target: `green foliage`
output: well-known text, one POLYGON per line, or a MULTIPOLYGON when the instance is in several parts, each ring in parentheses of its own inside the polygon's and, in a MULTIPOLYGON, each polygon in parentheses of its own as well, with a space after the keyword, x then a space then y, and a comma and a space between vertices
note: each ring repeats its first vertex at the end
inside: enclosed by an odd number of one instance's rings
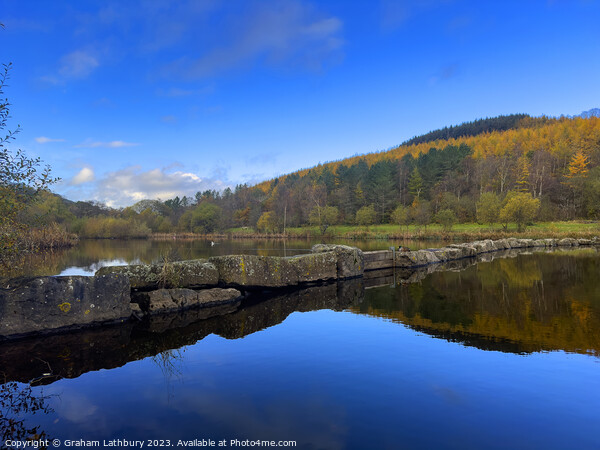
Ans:
POLYGON ((477 222, 484 224, 492 224, 498 221, 500 211, 502 204, 500 198, 495 194, 491 192, 482 193, 477 203, 477 222))
POLYGON ((180 230, 185 231, 202 234, 216 232, 220 227, 221 215, 222 211, 220 207, 208 202, 203 202, 194 209, 186 211, 181 217, 178 224, 180 230))
POLYGON ((500 211, 499 219, 502 223, 515 222, 519 232, 523 230, 524 226, 528 223, 534 220, 540 207, 540 199, 535 199, 528 193, 512 191, 507 194, 507 195, 504 201, 504 205, 500 211))
POLYGON ((590 171, 585 179, 582 191, 582 197, 588 217, 598 219, 600 219, 600 167, 596 167, 590 171))
POLYGON ((409 180, 408 187, 409 192, 412 196, 418 200, 423 192, 424 184, 423 180, 419 172, 418 168, 415 167, 411 175, 409 180))
POLYGON ((79 236, 85 238, 117 238, 121 239, 136 238, 144 238, 149 236, 151 231, 146 225, 132 218, 127 219, 112 217, 95 217, 82 219, 78 232, 79 236))
MULTIPOLYGON (((36 201, 40 193, 46 190, 49 186, 59 180, 51 177, 50 167, 40 168, 41 162, 40 158, 30 158, 21 150, 14 151, 6 147, 9 142, 13 141, 18 130, 14 131, 7 130, 10 104, 7 99, 0 99, 0 261, 3 265, 9 259, 23 249, 24 245, 23 239, 30 231, 30 225, 21 220, 21 215, 25 209, 36 201)), ((4 88, 9 76, 10 64, 5 64, 3 72, 0 76, 0 98, 4 96, 4 88)))
POLYGON ((419 226, 426 226, 431 223, 431 207, 429 202, 425 201, 415 201, 411 206, 409 214, 411 220, 415 222, 419 226))
POLYGON ((391 218, 392 223, 402 226, 408 226, 410 222, 409 209, 402 205, 398 205, 392 213, 391 218))
POLYGON ((440 224, 444 231, 450 231, 457 222, 457 218, 455 214, 452 210, 448 209, 443 209, 438 212, 435 216, 435 222, 440 224))
POLYGON ((506 116, 500 116, 492 118, 481 119, 470 122, 466 122, 456 126, 445 127, 411 139, 401 145, 410 145, 435 141, 443 139, 458 138, 466 136, 473 136, 493 131, 503 131, 513 128, 517 128, 528 115, 524 114, 515 114, 506 116))
POLYGON ((309 222, 313 225, 318 225, 322 235, 327 229, 331 225, 335 225, 338 221, 339 215, 339 211, 338 207, 328 206, 323 207, 317 206, 311 210, 309 217, 309 222))
POLYGON ((361 208, 356 212, 356 216, 355 220, 358 225, 368 226, 374 224, 376 220, 377 214, 373 206, 369 205, 370 206, 365 206, 361 208))

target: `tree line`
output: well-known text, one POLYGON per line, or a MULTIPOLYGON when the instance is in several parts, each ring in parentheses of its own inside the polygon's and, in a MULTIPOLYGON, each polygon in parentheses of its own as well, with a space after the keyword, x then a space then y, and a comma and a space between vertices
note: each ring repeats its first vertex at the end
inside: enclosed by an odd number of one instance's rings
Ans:
POLYGON ((145 200, 120 210, 109 209, 97 203, 69 202, 50 193, 29 209, 29 216, 45 216, 50 221, 62 223, 71 231, 85 237, 142 237, 154 233, 188 232, 197 233, 214 233, 237 228, 254 229, 264 233, 283 233, 289 227, 318 226, 322 234, 333 224, 364 225, 392 223, 402 227, 411 224, 425 227, 434 221, 447 228, 458 222, 500 223, 505 227, 514 222, 520 229, 533 220, 599 219, 600 212, 600 118, 580 119, 520 118, 518 127, 503 131, 485 132, 477 135, 402 146, 387 151, 320 165, 273 179, 254 186, 243 184, 220 192, 212 190, 197 193, 192 197, 176 197, 165 201, 145 200))

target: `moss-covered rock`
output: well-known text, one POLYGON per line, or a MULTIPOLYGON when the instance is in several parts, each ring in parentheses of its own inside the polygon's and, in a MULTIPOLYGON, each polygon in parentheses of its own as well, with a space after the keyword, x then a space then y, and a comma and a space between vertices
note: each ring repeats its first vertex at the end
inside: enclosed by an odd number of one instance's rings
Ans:
POLYGON ((83 326, 104 322, 128 319, 132 312, 130 304, 130 287, 128 278, 119 274, 109 274, 102 276, 93 277, 75 276, 21 278, 8 280, 0 289, 0 337, 38 332, 45 332, 66 327, 83 326))
POLYGON ((214 265, 203 259, 196 260, 179 261, 163 264, 148 264, 124 266, 110 266, 101 268, 96 272, 96 276, 111 274, 121 274, 127 276, 130 281, 131 288, 145 290, 163 288, 192 288, 216 286, 218 282, 218 272, 214 265))
POLYGON ((241 286, 250 288, 269 287, 281 287, 292 286, 304 283, 326 281, 335 279, 337 272, 337 261, 334 252, 329 253, 302 255, 288 258, 247 255, 236 255, 212 257, 208 260, 218 269, 220 284, 230 286, 241 286))
POLYGON ((332 252, 335 254, 337 261, 337 278, 340 279, 352 278, 362 276, 365 268, 364 257, 363 251, 357 248, 344 245, 317 244, 312 247, 312 253, 316 254, 328 252, 332 252))

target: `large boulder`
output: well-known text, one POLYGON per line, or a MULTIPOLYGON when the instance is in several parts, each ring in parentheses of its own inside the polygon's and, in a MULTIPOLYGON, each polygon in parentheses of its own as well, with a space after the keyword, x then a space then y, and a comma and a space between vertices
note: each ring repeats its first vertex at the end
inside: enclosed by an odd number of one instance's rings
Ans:
POLYGON ((135 294, 133 301, 138 304, 143 312, 151 314, 185 309, 193 307, 211 307, 239 301, 241 297, 240 291, 233 289, 226 289, 216 288, 199 290, 195 290, 180 288, 174 289, 162 289, 146 292, 142 292, 135 294))
POLYGON ((333 252, 337 260, 337 278, 340 279, 351 278, 363 276, 365 267, 363 251, 358 248, 344 245, 317 244, 312 247, 312 253, 317 254, 325 252, 333 252))
POLYGON ((577 239, 571 238, 563 238, 565 239, 560 239, 557 244, 559 246, 579 246, 579 242, 577 239))
POLYGON ((499 250, 504 250, 509 249, 511 248, 509 243, 507 239, 499 239, 494 241, 493 242, 495 247, 499 250))
POLYGON ((463 243, 459 244, 451 244, 447 246, 450 248, 456 248, 461 249, 461 257, 472 257, 476 256, 479 252, 475 246, 469 243, 463 243))
POLYGON ((199 259, 197 260, 183 261, 161 264, 147 264, 123 266, 109 266, 101 268, 96 272, 96 276, 100 276, 110 274, 121 274, 126 276, 129 280, 132 289, 148 290, 162 288, 195 288, 216 286, 218 282, 218 273, 216 267, 206 260, 199 259))
POLYGON ((250 255, 237 255, 213 257, 208 260, 217 268, 219 275, 219 283, 223 285, 252 288, 293 286, 303 283, 328 281, 337 278, 337 261, 336 256, 332 251, 323 253, 303 255, 285 258, 250 255))
POLYGON ((127 277, 118 273, 94 277, 74 276, 19 278, 6 281, 0 289, 0 336, 7 336, 37 332, 43 332, 65 327, 83 326, 101 322, 125 320, 131 316, 130 295, 130 285, 127 277))

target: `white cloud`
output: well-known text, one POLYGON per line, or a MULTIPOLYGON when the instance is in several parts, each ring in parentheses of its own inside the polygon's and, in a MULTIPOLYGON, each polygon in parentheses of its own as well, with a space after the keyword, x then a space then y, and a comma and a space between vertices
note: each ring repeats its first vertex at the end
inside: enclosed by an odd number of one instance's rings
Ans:
POLYGON ((63 142, 66 140, 64 139, 56 139, 50 138, 43 136, 35 138, 35 141, 41 144, 43 144, 53 142, 63 142))
POLYGON ((78 185, 91 182, 95 180, 95 175, 93 169, 86 167, 84 167, 73 177, 69 184, 74 185, 78 185))
POLYGON ((65 78, 85 78, 99 66, 99 63, 96 57, 85 51, 81 50, 77 50, 66 55, 61 58, 61 64, 59 70, 60 75, 65 78))
POLYGON ((178 196, 193 196, 196 192, 211 189, 221 190, 228 186, 227 182, 220 180, 200 177, 196 174, 188 172, 178 171, 171 172, 165 168, 160 168, 144 171, 138 166, 133 166, 121 170, 109 173, 96 183, 95 200, 101 201, 112 207, 117 207, 129 205, 144 199, 160 199, 164 200, 178 196))
POLYGON ((88 139, 80 144, 73 146, 76 148, 116 148, 137 146, 141 144, 138 143, 134 143, 118 140, 106 142, 99 141, 95 141, 88 139))

